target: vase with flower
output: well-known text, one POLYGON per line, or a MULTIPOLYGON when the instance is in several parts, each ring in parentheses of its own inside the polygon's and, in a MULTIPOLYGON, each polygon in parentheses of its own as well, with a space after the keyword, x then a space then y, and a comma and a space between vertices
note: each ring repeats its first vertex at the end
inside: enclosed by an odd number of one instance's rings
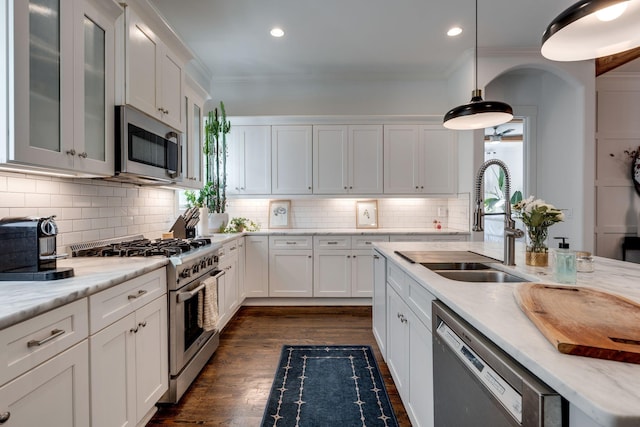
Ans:
POLYGON ((516 216, 522 221, 526 228, 527 237, 526 256, 525 260, 527 265, 538 266, 548 266, 548 247, 546 242, 548 235, 548 229, 551 225, 564 220, 564 215, 562 211, 540 199, 535 199, 532 195, 526 199, 521 200, 513 206, 516 216))

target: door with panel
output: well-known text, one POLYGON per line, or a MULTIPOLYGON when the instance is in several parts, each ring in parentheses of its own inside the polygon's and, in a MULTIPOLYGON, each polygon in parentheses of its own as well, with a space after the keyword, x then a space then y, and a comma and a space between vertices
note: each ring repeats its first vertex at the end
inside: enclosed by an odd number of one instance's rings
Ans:
POLYGON ((272 166, 271 170, 272 176, 272 194, 311 194, 313 189, 312 160, 312 126, 302 125, 298 126, 272 126, 272 166))

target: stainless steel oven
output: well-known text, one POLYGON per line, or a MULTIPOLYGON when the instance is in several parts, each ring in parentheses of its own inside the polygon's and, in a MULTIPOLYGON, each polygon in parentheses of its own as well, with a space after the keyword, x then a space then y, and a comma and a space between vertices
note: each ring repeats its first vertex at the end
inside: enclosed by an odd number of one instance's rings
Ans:
POLYGON ((566 406, 566 400, 535 377, 443 304, 435 300, 432 306, 433 310, 433 364, 434 386, 434 409, 435 425, 439 427, 472 427, 480 426, 503 427, 560 427, 568 425, 566 406))
POLYGON ((168 283, 169 341, 169 389, 161 399, 161 403, 177 403, 218 347, 219 343, 219 331, 206 331, 199 325, 198 316, 199 293, 204 289, 204 281, 211 277, 218 279, 225 273, 217 270, 217 252, 212 254, 176 265, 170 264, 168 268, 168 279, 176 278, 168 283))

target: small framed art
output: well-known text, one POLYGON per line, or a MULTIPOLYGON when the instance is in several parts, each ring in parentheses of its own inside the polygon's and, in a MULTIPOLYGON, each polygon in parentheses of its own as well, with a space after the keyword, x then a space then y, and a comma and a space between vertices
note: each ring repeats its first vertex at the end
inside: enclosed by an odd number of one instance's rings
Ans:
POLYGON ((290 228, 290 218, 291 200, 271 200, 269 206, 269 228, 290 228))
POLYGON ((356 228, 378 228, 377 200, 367 200, 365 201, 356 201, 356 228))

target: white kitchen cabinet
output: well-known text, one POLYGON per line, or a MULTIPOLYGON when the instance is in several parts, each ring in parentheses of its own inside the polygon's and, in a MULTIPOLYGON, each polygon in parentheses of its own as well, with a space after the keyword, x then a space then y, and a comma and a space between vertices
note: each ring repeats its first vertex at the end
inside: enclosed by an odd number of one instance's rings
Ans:
POLYGON ((373 333, 384 360, 387 361, 387 336, 386 325, 387 321, 386 310, 386 275, 387 263, 386 258, 377 251, 374 251, 373 258, 373 272, 374 276, 373 283, 372 310, 372 325, 373 333))
POLYGON ((184 131, 184 87, 185 83, 184 70, 184 60, 166 46, 160 38, 131 7, 127 7, 125 12, 126 20, 125 49, 125 102, 158 119, 180 131, 184 131))
POLYGON ((286 235, 287 236, 269 236, 269 297, 313 297, 313 240, 311 236, 286 235))
POLYGON ((179 185, 184 188, 195 189, 201 189, 204 183, 203 174, 203 108, 206 92, 195 82, 188 77, 185 89, 184 107, 185 115, 185 131, 183 135, 182 148, 182 181, 179 185))
POLYGON ((272 176, 271 189, 272 194, 312 194, 312 126, 302 125, 295 126, 272 126, 272 151, 271 158, 272 162, 271 171, 272 176))
POLYGON ((351 261, 351 250, 316 249, 314 251, 314 266, 313 297, 351 297, 351 272, 352 268, 351 261))
POLYGON ((456 192, 457 160, 457 146, 454 133, 448 130, 444 130, 437 126, 427 125, 384 125, 384 194, 452 194, 456 192))
POLYGON ((313 127, 313 194, 380 194, 383 190, 383 158, 382 125, 321 125, 313 127))
POLYGON ((246 265, 245 270, 245 287, 247 298, 256 297, 269 297, 269 241, 268 236, 259 236, 247 235, 245 239, 246 265))
POLYGON ((218 280, 218 308, 219 312, 218 329, 222 329, 229 321, 233 316, 239 307, 238 270, 239 257, 238 256, 238 240, 234 240, 224 244, 220 252, 218 264, 218 269, 225 272, 218 280))
POLYGON ((228 174, 227 195, 267 195, 271 193, 271 156, 272 152, 271 143, 271 126, 241 126, 232 126, 228 139, 228 161, 227 170, 228 174))
POLYGON ((387 289, 387 364, 397 389, 403 402, 408 402, 409 398, 409 388, 408 384, 409 380, 409 329, 404 323, 408 322, 407 315, 407 308, 398 293, 390 284, 387 289))
POLYGON ((91 382, 91 412, 92 426, 135 426, 146 420, 155 412, 155 404, 168 388, 168 357, 166 275, 164 267, 90 296, 89 301, 92 334, 90 338, 91 382))
POLYGON ((246 286, 246 278, 245 274, 246 270, 246 237, 239 238, 237 243, 238 251, 238 267, 237 271, 238 281, 238 304, 242 305, 247 295, 246 286))
POLYGON ((393 263, 387 262, 387 342, 387 364, 413 426, 432 427, 434 422, 433 411, 433 371, 431 321, 431 303, 435 297, 393 263))
POLYGON ((90 425, 89 416, 89 380, 88 345, 86 339, 78 344, 30 370, 23 375, 0 387, 0 416, 8 419, 2 423, 8 426, 48 426, 83 427, 90 425))
POLYGON ((25 426, 54 425, 74 426, 78 427, 89 425, 89 385, 87 299, 82 298, 6 328, 0 331, 0 418, 6 418, 6 425, 25 426))
POLYGON ((373 241, 388 241, 388 236, 314 236, 314 297, 371 297, 373 292, 373 253, 371 247, 373 241))
POLYGON ((0 162, 11 168, 45 168, 80 176, 111 176, 114 172, 113 146, 115 90, 115 22, 122 9, 115 1, 71 0, 58 2, 26 1, 11 0, 13 16, 7 16, 7 27, 14 30, 8 34, 8 44, 0 47, 0 54, 7 58, 9 86, 13 88, 0 112, 7 121, 7 138, 2 140, 0 150, 0 162), (8 45, 11 49, 4 51, 8 45))

